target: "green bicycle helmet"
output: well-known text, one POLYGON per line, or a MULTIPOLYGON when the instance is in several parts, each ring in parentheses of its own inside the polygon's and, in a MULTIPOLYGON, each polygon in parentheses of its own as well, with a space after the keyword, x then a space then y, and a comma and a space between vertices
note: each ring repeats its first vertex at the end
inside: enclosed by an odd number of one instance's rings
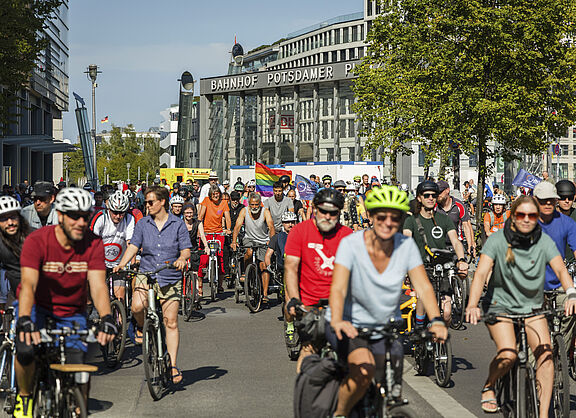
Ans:
POLYGON ((410 210, 408 196, 406 192, 400 191, 397 187, 386 185, 378 187, 373 187, 366 195, 365 206, 368 211, 387 208, 390 209, 396 209, 406 213, 410 210))

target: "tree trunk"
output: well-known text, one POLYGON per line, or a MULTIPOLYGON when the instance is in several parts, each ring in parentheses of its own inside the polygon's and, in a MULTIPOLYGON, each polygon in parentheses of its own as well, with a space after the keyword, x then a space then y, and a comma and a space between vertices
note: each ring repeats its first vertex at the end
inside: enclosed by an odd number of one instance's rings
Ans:
POLYGON ((461 149, 457 148, 454 150, 453 161, 453 167, 454 173, 453 188, 457 190, 460 190, 460 150, 461 149))
POLYGON ((476 207, 476 232, 475 236, 477 237, 481 234, 483 222, 482 215, 483 204, 484 200, 485 182, 487 166, 486 162, 487 160, 487 152, 486 147, 487 141, 486 136, 483 135, 479 137, 478 150, 478 161, 477 165, 478 169, 477 186, 478 184, 476 207))
POLYGON ((398 155, 396 150, 391 150, 390 155, 390 184, 393 185, 397 184, 397 163, 398 155))

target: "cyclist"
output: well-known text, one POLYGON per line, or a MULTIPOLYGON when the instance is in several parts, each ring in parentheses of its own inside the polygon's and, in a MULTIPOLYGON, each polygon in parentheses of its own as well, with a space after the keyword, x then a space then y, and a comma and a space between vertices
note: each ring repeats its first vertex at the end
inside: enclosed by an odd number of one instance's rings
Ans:
MULTIPOLYGON (((343 195, 344 199, 344 206, 342 210, 340 216, 340 223, 352 229, 353 230, 357 230, 359 225, 358 217, 358 213, 356 207, 355 196, 352 194, 351 196, 347 191, 348 186, 343 180, 339 180, 334 183, 334 188, 343 195)), ((351 186, 351 188, 355 186, 351 186)))
MULTIPOLYGON (((286 241, 290 232, 297 222, 297 217, 295 213, 287 211, 282 216, 282 220, 283 230, 279 231, 269 239, 264 261, 267 270, 272 263, 272 256, 275 255, 276 259, 276 271, 284 271, 284 257, 286 241)), ((298 345, 297 335, 295 332, 293 320, 284 309, 285 327, 285 341, 288 347, 294 347, 298 345)))
POLYGON ((455 225, 458 237, 461 242, 465 242, 471 255, 474 255, 475 251, 475 242, 473 238, 473 232, 471 224, 470 217, 466 208, 462 201, 450 195, 450 187, 447 181, 441 180, 437 182, 439 190, 437 201, 436 211, 447 215, 455 225))
POLYGON ((328 175, 324 175, 321 180, 322 180, 322 188, 319 189, 321 190, 324 188, 331 188, 332 186, 332 176, 328 175))
MULTIPOLYGON (((98 212, 93 218, 90 224, 90 228, 94 234, 101 237, 103 242, 105 254, 105 261, 107 274, 111 274, 113 268, 118 265, 133 235, 135 224, 135 220, 133 216, 127 212, 130 206, 130 202, 127 195, 121 191, 117 191, 109 197, 106 203, 108 210, 98 212)), ((120 299, 124 299, 125 295, 125 282, 121 279, 113 279, 114 294, 120 299)))
MULTIPOLYGON (((200 223, 197 216, 196 206, 191 203, 186 203, 183 207, 184 220, 189 234, 191 245, 190 268, 193 271, 198 271, 200 259, 199 248, 199 240, 205 241, 205 237, 201 239, 203 233, 199 227, 200 223)), ((198 281, 199 294, 202 295, 202 282, 198 281)))
POLYGON ((208 183, 203 185, 201 189, 200 190, 199 201, 201 205, 205 198, 209 196, 209 192, 212 186, 217 186, 222 194, 224 192, 224 188, 220 185, 218 185, 218 182, 219 178, 216 172, 214 171, 210 171, 208 181, 208 183))
POLYGON ((28 223, 21 214, 21 205, 16 199, 10 196, 0 196, 0 263, 5 271, 5 277, 9 284, 10 291, 13 297, 20 282, 20 264, 19 260, 23 243, 26 237, 30 234, 32 230, 28 223))
POLYGON ((184 198, 178 194, 175 194, 170 200, 171 213, 175 216, 181 218, 182 218, 182 211, 183 205, 185 202, 184 198))
MULTIPOLYGON (((511 205, 511 217, 506 221, 504 229, 497 232, 490 236, 484 246, 472 284, 469 300, 466 310, 466 321, 476 324, 482 313, 478 305, 487 278, 492 275, 482 305, 484 312, 488 314, 513 314, 532 313, 534 309, 540 309, 544 301, 543 291, 546 279, 545 270, 550 266, 568 295, 564 306, 566 315, 572 315, 576 308, 576 291, 559 251, 551 238, 543 230, 538 221, 541 215, 538 202, 531 196, 520 196, 511 205)), ((510 322, 503 319, 495 324, 487 325, 491 337, 496 344, 497 354, 490 364, 489 375, 482 390, 482 408, 485 412, 494 413, 498 411, 498 406, 494 391, 495 382, 510 370, 517 358, 517 349, 514 325, 510 322)), ((552 360, 551 340, 546 317, 539 316, 526 320, 528 342, 536 360, 536 376, 539 388, 540 416, 547 416, 552 392, 554 370, 552 360)), ((543 182, 554 188, 554 184, 543 182)))
POLYGON ((178 182, 174 182, 172 188, 172 194, 171 192, 170 197, 172 197, 179 194, 180 187, 180 183, 178 182))
MULTIPOLYGON (((185 224, 182 220, 168 212, 169 190, 163 187, 154 186, 147 189, 146 194, 146 204, 148 208, 148 215, 135 225, 133 237, 119 264, 112 271, 116 272, 123 268, 131 261, 140 249, 141 251, 140 267, 142 271, 153 271, 162 266, 167 262, 171 263, 179 270, 184 270, 190 257, 190 250, 191 246, 189 234, 185 224)), ((173 383, 180 383, 182 379, 182 372, 176 367, 179 342, 178 317, 179 303, 182 292, 182 272, 170 269, 166 269, 157 274, 157 281, 154 287, 161 304, 166 332, 166 342, 167 350, 170 355, 173 383)), ((137 329, 135 337, 137 343, 142 343, 142 328, 145 317, 145 309, 148 303, 147 295, 148 285, 146 276, 138 275, 135 281, 132 304, 132 312, 137 324, 137 329)))
MULTIPOLYGON (((234 228, 231 247, 233 251, 236 251, 238 246, 238 236, 243 225, 244 225, 244 233, 243 246, 248 247, 244 257, 245 263, 252 258, 254 246, 258 245, 256 256, 261 270, 261 278, 263 286, 263 298, 262 302, 266 308, 269 304, 268 295, 268 288, 270 277, 269 273, 264 262, 266 250, 265 246, 268 242, 270 237, 274 236, 276 230, 273 221, 270 211, 261 205, 261 196, 256 193, 251 193, 249 201, 249 207, 240 212, 234 228)), ((288 199, 283 195, 284 198, 288 199)))
MULTIPOLYGON (((559 195, 557 210, 561 213, 571 218, 576 221, 576 212, 573 207, 574 202, 576 193, 576 188, 573 182, 569 180, 561 180, 556 183, 557 194, 559 195)), ((565 254, 566 254, 565 260, 566 264, 572 263, 576 260, 571 250, 567 247, 565 254)))
POLYGON ((45 182, 36 182, 31 196, 33 201, 33 205, 28 206, 22 209, 22 215, 28 222, 33 229, 37 229, 47 225, 58 225, 58 217, 55 208, 52 206, 55 199, 55 190, 51 183, 45 182))
POLYGON ((294 212, 297 216, 297 222, 301 222, 307 219, 306 217, 306 213, 304 209, 304 206, 301 200, 297 199, 297 197, 296 190, 293 189, 288 191, 287 196, 289 198, 292 200, 294 208, 294 212))
POLYGON ((483 222, 486 235, 488 237, 504 227, 505 221, 509 218, 510 214, 510 210, 505 210, 506 200, 505 196, 501 194, 495 194, 492 198, 493 211, 485 213, 483 222))
MULTIPOLYGON (((283 187, 282 182, 278 181, 273 184, 273 197, 268 199, 264 203, 264 207, 269 210, 273 220, 275 230, 281 230, 282 226, 281 219, 283 213, 287 211, 294 212, 294 205, 292 199, 284 195, 283 191, 283 187)), ((250 195, 250 200, 252 199, 252 195, 250 195)))
POLYGON ((218 253, 219 272, 218 283, 218 291, 223 293, 222 282, 224 272, 223 250, 225 242, 223 234, 221 233, 230 234, 231 226, 230 214, 228 204, 222 198, 222 192, 218 186, 214 183, 210 188, 208 197, 203 200, 200 205, 199 218, 201 224, 202 232, 206 238, 206 242, 202 241, 205 253, 201 255, 198 275, 201 280, 204 276, 204 269, 208 266, 209 254, 208 240, 219 240, 221 249, 218 253))
MULTIPOLYGON (((288 237, 285 248, 284 273, 288 316, 288 323, 293 321, 298 305, 312 306, 318 303, 320 299, 328 298, 332 281, 333 265, 336 252, 341 239, 352 233, 351 229, 339 223, 340 213, 344 205, 344 200, 342 194, 331 188, 325 188, 317 193, 313 199, 314 211, 314 217, 295 226, 288 237)), ((311 341, 302 341, 302 347, 296 370, 299 372, 302 359, 315 351, 311 341)))
MULTIPOLYGON (((422 259, 425 263, 433 261, 433 249, 446 249, 446 238, 448 238, 458 258, 457 267, 460 275, 467 275, 468 265, 464 256, 464 250, 462 244, 458 239, 454 225, 448 216, 438 212, 434 212, 439 191, 438 185, 430 180, 426 180, 418 185, 416 190, 417 208, 415 214, 407 218, 404 224, 403 234, 407 236, 413 237, 420 251, 422 259)), ((451 294, 450 285, 447 280, 443 280, 440 286, 443 297, 443 311, 445 321, 449 322, 451 314, 451 294)), ((418 302, 416 309, 416 327, 423 326, 425 315, 424 307, 418 302)))
MULTIPOLYGON (((348 360, 348 376, 341 382, 338 397, 338 405, 333 416, 347 416, 353 407, 364 395, 374 376, 377 364, 382 364, 386 351, 383 339, 369 340, 358 338, 357 327, 377 328, 399 317, 398 306, 406 273, 419 294, 429 316, 431 325, 430 331, 443 341, 447 338, 447 328, 440 315, 434 291, 429 281, 414 240, 399 233, 402 218, 409 208, 407 194, 392 186, 373 187, 367 194, 365 204, 373 227, 367 230, 359 231, 342 239, 335 258, 333 278, 330 293, 330 304, 325 320, 330 321, 331 327, 326 327, 327 338, 337 350, 339 358, 348 360)), ((396 381, 393 392, 398 398, 401 394, 403 345, 398 339, 393 345, 391 352, 396 381)))
MULTIPOLYGON (((19 290, 17 308, 18 312, 15 368, 19 391, 14 415, 20 417, 31 417, 33 409, 31 394, 35 370, 34 346, 40 343, 39 329, 44 328, 46 319, 50 316, 56 323, 57 328, 68 327, 78 327, 86 329, 87 323, 85 314, 87 295, 89 288, 92 300, 102 318, 97 342, 103 345, 109 343, 117 332, 112 316, 105 278, 104 250, 102 240, 91 233, 88 229, 92 206, 92 197, 89 192, 78 188, 65 188, 58 195, 55 202, 59 224, 39 229, 31 233, 24 242, 21 255, 21 282, 19 290)), ((67 360, 71 363, 83 363, 87 348, 86 344, 73 336, 66 340, 67 360)))

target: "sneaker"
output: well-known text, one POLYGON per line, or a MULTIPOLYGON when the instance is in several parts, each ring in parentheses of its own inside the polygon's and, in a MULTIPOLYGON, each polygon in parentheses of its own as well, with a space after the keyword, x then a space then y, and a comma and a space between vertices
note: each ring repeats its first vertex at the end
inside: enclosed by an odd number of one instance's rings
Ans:
POLYGON ((285 342, 288 347, 297 347, 299 342, 298 335, 295 331, 294 324, 293 322, 289 323, 285 323, 285 342))
POLYGON ((17 418, 33 417, 33 405, 31 396, 23 396, 19 394, 16 399, 16 403, 13 416, 17 418))

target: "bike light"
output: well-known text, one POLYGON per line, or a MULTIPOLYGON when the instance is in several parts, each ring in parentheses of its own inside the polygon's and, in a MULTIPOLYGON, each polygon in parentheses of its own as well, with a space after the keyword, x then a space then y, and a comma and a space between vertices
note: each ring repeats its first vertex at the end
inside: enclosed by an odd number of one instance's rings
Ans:
POLYGON ((453 266, 453 264, 449 262, 445 263, 443 267, 445 269, 443 270, 448 270, 452 268, 453 266))

